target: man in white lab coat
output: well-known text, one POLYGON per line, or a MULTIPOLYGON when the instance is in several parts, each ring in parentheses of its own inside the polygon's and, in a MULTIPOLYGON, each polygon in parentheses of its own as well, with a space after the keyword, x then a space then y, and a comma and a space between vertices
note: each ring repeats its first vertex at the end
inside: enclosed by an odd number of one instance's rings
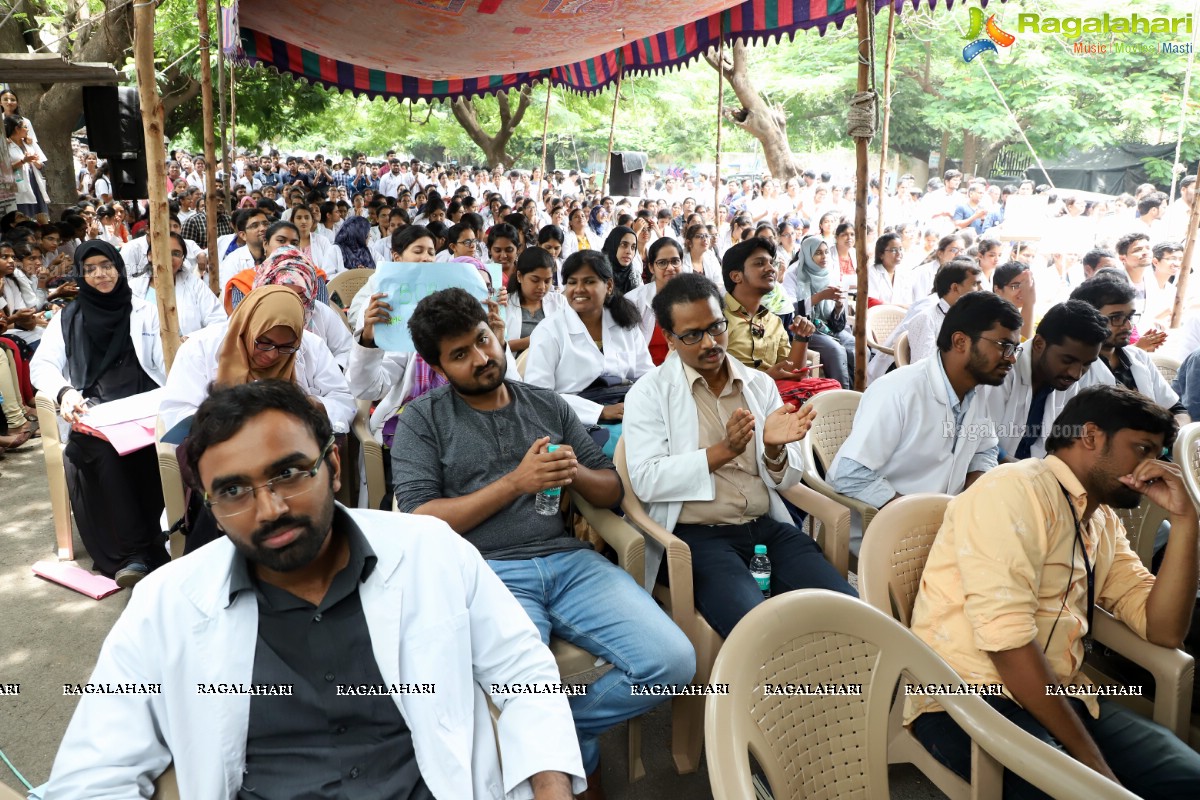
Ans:
POLYGON ((889 373, 873 383, 863 395, 849 435, 830 468, 829 477, 834 489, 878 508, 902 495, 923 492, 957 494, 997 463, 998 445, 994 427, 976 390, 980 386, 999 386, 1011 370, 1021 349, 1019 333, 1023 318, 1012 304, 992 293, 972 292, 958 301, 947 313, 938 337, 938 354, 918 364, 889 373))
POLYGON ((352 795, 359 785, 387 797, 528 798, 567 800, 585 784, 567 700, 545 690, 561 681, 554 660, 520 607, 471 546, 436 519, 344 508, 334 502, 340 458, 326 418, 289 382, 263 381, 215 391, 197 413, 188 447, 188 463, 226 536, 144 579, 108 638, 61 746, 44 798, 137 796, 173 762, 182 798, 296 798, 321 787, 332 795, 352 795), (484 691, 501 711, 493 732, 484 691), (513 685, 529 687, 531 693, 516 694, 513 685))
POLYGON ((1108 322, 1091 306, 1077 299, 1052 306, 1039 323, 1035 335, 1018 357, 1015 367, 1001 385, 982 387, 981 395, 988 417, 996 427, 1002 461, 1013 461, 1046 457, 1046 441, 1066 402, 1080 391, 1082 379, 1099 357, 1101 345, 1108 337, 1108 322))
POLYGON ((1130 343, 1132 329, 1140 317, 1136 310, 1136 288, 1119 276, 1103 273, 1087 280, 1072 292, 1071 299, 1084 301, 1098 310, 1108 324, 1109 336, 1101 348, 1100 357, 1092 366, 1081 383, 1087 386, 1099 384, 1113 385, 1118 384, 1139 392, 1170 411, 1181 426, 1189 423, 1191 419, 1179 397, 1154 364, 1150 353, 1130 343))
POLYGON ((624 437, 632 487, 654 519, 690 545, 696 607, 722 638, 769 593, 819 587, 854 595, 854 591, 825 558, 815 542, 795 527, 777 490, 798 484, 802 476, 798 443, 810 428, 813 408, 784 405, 773 380, 727 354, 728 321, 723 312, 721 292, 704 275, 688 272, 668 281, 652 302, 656 319, 666 337, 672 355, 633 386, 625 400, 624 437), (752 577, 749 566, 756 545, 765 545, 772 568, 766 592, 752 577))

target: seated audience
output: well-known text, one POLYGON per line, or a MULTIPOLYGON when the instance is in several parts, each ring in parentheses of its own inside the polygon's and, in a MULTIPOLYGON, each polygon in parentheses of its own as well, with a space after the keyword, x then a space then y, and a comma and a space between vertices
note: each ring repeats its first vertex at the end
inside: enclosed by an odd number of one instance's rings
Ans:
MULTIPOLYGON (((907 328, 910 364, 914 364, 936 354, 938 336, 943 322, 950 308, 965 296, 982 288, 982 271, 969 259, 954 259, 942 267, 934 277, 934 291, 938 302, 927 306, 911 320, 907 328)), ((877 354, 876 359, 883 361, 889 358, 886 354, 877 354)))
POLYGON ((1024 321, 1021 330, 1021 341, 1027 341, 1033 334, 1034 313, 1036 305, 1036 294, 1033 273, 1028 264, 1018 261, 1011 261, 997 268, 993 274, 992 291, 1001 297, 1007 300, 1020 310, 1024 321))
POLYGON ((642 260, 638 254, 638 236, 630 227, 617 226, 606 236, 602 251, 608 258, 614 277, 614 287, 624 295, 628 295, 632 291, 642 285, 642 260))
POLYGON ((909 306, 931 295, 934 285, 934 277, 940 268, 958 256, 964 254, 967 246, 964 237, 960 234, 950 234, 937 240, 936 247, 923 261, 911 268, 900 267, 904 272, 898 280, 902 281, 905 291, 898 296, 894 295, 892 300, 894 304, 909 306))
MULTIPOLYGON (((1049 455, 998 467, 952 501, 925 564, 912 618, 912 630, 972 685, 1004 684, 1005 695, 983 698, 1016 725, 1142 797, 1189 797, 1200 778, 1200 756, 1171 732, 1111 698, 1049 692, 1049 686, 1086 687, 1091 683, 1081 670, 1096 605, 1113 614, 1148 642, 1171 648, 1180 647, 1189 628, 1197 584, 1197 514, 1176 466, 1156 458, 1173 441, 1177 427, 1169 412, 1123 386, 1084 389, 1066 404, 1045 447, 1049 455), (1134 509, 1144 496, 1168 512, 1173 534, 1158 576, 1151 575, 1131 549, 1116 509, 1134 509)), ((904 721, 934 757, 965 779, 971 776, 971 740, 931 696, 908 699, 904 721)), ((1004 797, 1045 797, 1011 772, 1004 778, 1004 797)))
POLYGON ((107 639, 92 676, 93 682, 160 684, 159 695, 87 694, 81 699, 59 750, 45 794, 46 800, 136 794, 172 763, 185 797, 302 797, 315 792, 360 796, 364 785, 379 797, 421 799, 513 796, 566 798, 586 785, 567 703, 559 693, 497 693, 495 685, 557 686, 560 680, 555 662, 517 603, 478 555, 442 522, 431 518, 346 509, 335 502, 341 456, 328 420, 294 384, 269 380, 217 389, 198 409, 185 455, 189 473, 226 533, 221 539, 143 582, 107 639), (291 685, 287 696, 216 693, 225 686, 274 686, 291 685), (382 687, 382 697, 363 697, 346 688, 382 687), (386 693, 391 686, 437 688, 429 692, 386 693), (122 721, 121 735, 102 735, 116 718, 122 721), (493 726, 485 691, 500 712, 493 726))
POLYGON ((615 665, 571 702, 590 790, 599 791, 599 734, 618 723, 647 711, 661 700, 633 695, 635 686, 686 683, 695 671, 695 656, 689 641, 633 579, 568 531, 560 514, 545 515, 534 509, 538 492, 569 487, 598 508, 616 506, 623 493, 619 477, 566 402, 552 391, 507 379, 503 339, 492 332, 480 303, 461 289, 447 289, 421 299, 409 323, 417 353, 449 383, 411 403, 400 417, 392 452, 398 510, 439 517, 475 546, 525 609, 546 644, 552 635, 573 643, 615 665))
POLYGON ((275 249, 257 269, 252 289, 270 285, 280 285, 290 287, 300 297, 305 313, 305 330, 316 334, 326 343, 339 367, 344 372, 348 366, 353 340, 342 317, 327 303, 318 300, 319 280, 315 265, 299 249, 285 244, 275 249))
POLYGON ((30 377, 37 390, 57 399, 61 419, 72 427, 63 452, 71 508, 82 540, 97 572, 113 578, 123 587, 130 587, 168 560, 159 519, 164 507, 155 449, 149 446, 121 457, 110 443, 76 426, 91 404, 101 404, 150 391, 163 385, 167 376, 162 352, 157 308, 132 295, 118 249, 103 240, 91 240, 76 248, 74 276, 79 287, 78 298, 50 321, 43 341, 30 365, 30 377))
POLYGON ((947 313, 938 336, 938 354, 909 368, 897 370, 876 380, 863 395, 849 435, 830 467, 829 478, 834 490, 879 508, 901 495, 923 492, 957 494, 997 464, 998 448, 995 430, 977 390, 981 386, 1000 386, 1021 351, 1018 335, 1020 315, 1011 304, 991 293, 973 292, 959 300, 947 313))
POLYGON ((808 318, 815 328, 807 347, 819 353, 824 377, 836 380, 845 388, 850 388, 854 369, 854 337, 852 332, 847 330, 847 313, 846 294, 837 283, 832 281, 829 269, 829 247, 820 236, 806 236, 800 243, 796 263, 784 280, 788 290, 796 299, 795 315, 808 318))
MULTIPOLYGON (((174 273, 174 284, 179 332, 183 339, 207 326, 225 321, 227 316, 220 302, 203 279, 187 267, 186 259, 187 249, 185 241, 179 233, 170 233, 171 262, 174 273)), ((152 267, 140 275, 128 280, 134 295, 155 306, 157 301, 154 289, 154 272, 152 267)), ((152 251, 147 247, 146 258, 152 258, 152 251)), ((143 237, 149 243, 149 235, 143 237)))
POLYGON ((662 288, 685 268, 685 260, 678 242, 670 237, 659 237, 647 248, 647 260, 651 267, 652 281, 639 287, 626 297, 637 309, 641 317, 641 331, 647 342, 652 362, 657 366, 664 361, 668 353, 668 346, 663 332, 657 324, 652 305, 653 299, 662 288))
POLYGON ((226 291, 227 284, 240 272, 254 268, 265 260, 267 254, 264 247, 267 236, 267 229, 272 226, 271 218, 261 209, 254 208, 241 211, 234 217, 238 238, 244 238, 244 244, 228 253, 221 253, 219 268, 219 282, 222 292, 226 291))
POLYGON ((801 482, 799 443, 813 419, 812 408, 784 404, 773 381, 726 354, 728 319, 723 315, 720 291, 703 275, 687 272, 669 282, 652 302, 659 327, 666 333, 673 356, 640 380, 628 394, 626 421, 627 458, 633 489, 655 519, 690 546, 696 607, 719 634, 726 638, 740 619, 765 598, 748 567, 756 545, 765 545, 772 565, 771 594, 804 588, 821 588, 856 594, 822 554, 815 542, 795 527, 778 491, 801 482))
POLYGON ((509 347, 518 354, 529 347, 531 335, 538 325, 547 317, 562 309, 566 304, 563 295, 554 289, 554 281, 557 265, 553 256, 549 251, 539 247, 531 247, 524 251, 517 260, 516 268, 508 280, 508 301, 506 305, 506 335, 509 347))
POLYGON ((1036 334, 1018 356, 1015 367, 999 386, 983 387, 982 398, 989 418, 997 428, 1001 460, 1010 461, 1045 457, 1045 441, 1052 434, 1051 423, 1058 417, 1064 406, 1082 387, 1081 380, 1099 356, 1102 344, 1108 337, 1108 322, 1090 305, 1078 300, 1069 300, 1051 308, 1039 323, 1036 334))

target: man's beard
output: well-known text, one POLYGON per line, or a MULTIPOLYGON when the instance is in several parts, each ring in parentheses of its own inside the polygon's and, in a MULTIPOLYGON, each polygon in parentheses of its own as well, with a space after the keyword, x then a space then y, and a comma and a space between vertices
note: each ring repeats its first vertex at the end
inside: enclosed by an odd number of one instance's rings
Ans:
POLYGON ((447 380, 455 391, 460 395, 477 396, 489 394, 501 385, 505 379, 507 366, 506 359, 498 362, 490 359, 484 366, 476 370, 474 384, 458 383, 447 376, 447 380), (493 366, 496 367, 497 376, 493 379, 481 380, 479 376, 493 366))
POLYGON ((251 563, 276 572, 290 572, 306 567, 316 559, 331 532, 334 507, 334 497, 331 485, 327 499, 320 510, 316 520, 308 516, 296 516, 289 513, 255 530, 248 543, 229 537, 235 548, 251 563), (302 528, 298 537, 289 544, 279 548, 270 548, 262 545, 263 541, 278 533, 296 527, 302 528))
POLYGON ((1140 493, 1120 482, 1117 475, 1107 469, 1111 461, 1110 455, 1111 443, 1106 443, 1100 454, 1100 457, 1089 473, 1089 481, 1100 496, 1097 499, 1099 503, 1118 509, 1132 509, 1137 508, 1141 501, 1142 497, 1140 493))
POLYGON ((987 363, 984 356, 977 351, 973 344, 971 354, 966 368, 968 373, 980 385, 986 385, 997 386, 1002 384, 1007 373, 998 377, 994 370, 989 372, 986 368, 987 363))

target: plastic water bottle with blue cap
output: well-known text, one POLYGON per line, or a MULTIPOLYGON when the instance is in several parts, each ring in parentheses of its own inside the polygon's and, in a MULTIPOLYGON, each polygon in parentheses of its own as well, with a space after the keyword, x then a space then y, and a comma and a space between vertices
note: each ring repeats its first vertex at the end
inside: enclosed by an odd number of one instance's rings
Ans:
MULTIPOLYGON (((556 486, 542 491, 537 494, 535 498, 535 510, 539 515, 551 516, 559 513, 562 488, 556 486)), ((547 446, 547 452, 552 453, 558 449, 559 445, 552 444, 547 446)))
POLYGON ((760 544, 754 546, 754 554, 750 562, 750 571, 762 593, 764 598, 769 598, 771 594, 770 584, 771 578, 771 564, 767 554, 767 546, 760 544))

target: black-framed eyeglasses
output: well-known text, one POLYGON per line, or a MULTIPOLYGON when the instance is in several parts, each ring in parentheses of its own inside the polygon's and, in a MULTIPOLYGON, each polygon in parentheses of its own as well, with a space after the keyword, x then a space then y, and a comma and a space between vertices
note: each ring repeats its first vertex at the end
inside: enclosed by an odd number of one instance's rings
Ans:
POLYGON ((274 478, 260 485, 238 484, 223 487, 213 494, 205 493, 202 501, 215 515, 225 518, 241 515, 253 509, 256 492, 261 489, 266 489, 282 501, 286 501, 313 490, 315 484, 313 480, 320 470, 321 466, 335 442, 335 438, 331 437, 311 467, 306 470, 290 467, 286 468, 274 478))
POLYGON ((1112 327, 1120 327, 1127 323, 1133 324, 1140 316, 1140 312, 1134 312, 1127 314, 1115 313, 1107 316, 1106 318, 1112 327))
POLYGON ((699 343, 707 335, 715 338, 725 333, 728 328, 728 319, 722 317, 704 330, 697 331, 693 330, 678 334, 672 331, 671 334, 682 343, 686 345, 693 345, 699 343))
POLYGON ((279 345, 269 341, 255 340, 255 350, 266 352, 278 351, 281 355, 291 355, 296 353, 300 348, 298 343, 294 342, 290 345, 279 345))
POLYGON ((670 267, 679 268, 682 264, 682 259, 677 257, 675 258, 656 260, 652 265, 657 268, 665 268, 670 267))
POLYGON ((464 247, 474 248, 478 244, 478 240, 474 239, 465 239, 467 240, 462 240, 456 243, 457 246, 464 247))
POLYGON ((1018 344, 1005 340, 997 340, 982 336, 977 338, 993 343, 999 347, 1003 358, 1013 358, 1023 350, 1023 345, 1018 344))

